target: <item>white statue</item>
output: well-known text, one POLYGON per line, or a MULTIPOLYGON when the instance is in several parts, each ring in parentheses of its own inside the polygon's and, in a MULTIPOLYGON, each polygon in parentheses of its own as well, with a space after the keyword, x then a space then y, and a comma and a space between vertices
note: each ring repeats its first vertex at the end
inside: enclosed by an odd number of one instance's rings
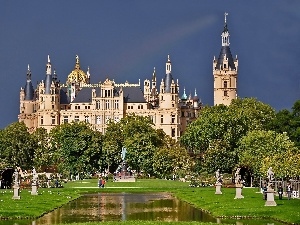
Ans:
POLYGON ((274 181, 274 172, 272 171, 272 167, 270 167, 267 172, 268 182, 270 187, 272 184, 273 179, 274 181))
POLYGON ((126 154, 127 150, 125 147, 122 147, 122 151, 121 156, 123 162, 125 159, 126 154))
POLYGON ((241 180, 240 169, 242 169, 238 167, 235 173, 235 184, 240 184, 241 180))
POLYGON ((16 185, 17 187, 19 178, 19 173, 17 169, 18 168, 16 168, 13 174, 14 181, 14 185, 16 185))
POLYGON ((36 184, 38 179, 38 175, 34 167, 33 166, 32 174, 33 178, 32 179, 32 183, 35 184, 36 184))
POLYGON ((218 168, 216 172, 215 171, 216 183, 222 183, 222 177, 220 173, 220 171, 218 168))

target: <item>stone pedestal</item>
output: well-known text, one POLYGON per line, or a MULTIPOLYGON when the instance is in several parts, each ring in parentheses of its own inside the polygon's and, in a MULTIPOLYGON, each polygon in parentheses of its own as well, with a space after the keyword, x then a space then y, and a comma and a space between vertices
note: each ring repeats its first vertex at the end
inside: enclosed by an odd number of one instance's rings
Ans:
POLYGON ((14 185, 13 187, 13 191, 14 195, 13 195, 12 199, 20 199, 20 196, 19 191, 20 193, 19 189, 19 185, 14 185))
POLYGON ((215 184, 216 190, 215 194, 222 194, 221 190, 222 184, 221 183, 217 183, 215 184))
POLYGON ((234 199, 243 199, 244 197, 242 194, 242 189, 243 185, 241 184, 236 184, 235 186, 236 190, 236 194, 234 199))
POLYGON ((273 189, 270 187, 269 187, 266 192, 267 196, 267 201, 265 202, 265 206, 277 206, 276 201, 275 203, 274 196, 275 192, 274 189, 273 189))
POLYGON ((32 184, 32 188, 31 195, 38 195, 37 188, 38 190, 38 185, 36 184, 32 184))

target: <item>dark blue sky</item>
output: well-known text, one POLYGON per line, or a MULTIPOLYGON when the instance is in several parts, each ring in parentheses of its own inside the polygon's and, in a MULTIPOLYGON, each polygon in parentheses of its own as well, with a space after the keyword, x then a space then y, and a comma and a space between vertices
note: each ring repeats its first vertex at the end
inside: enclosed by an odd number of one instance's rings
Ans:
POLYGON ((150 79, 154 66, 156 68, 159 84, 165 73, 165 63, 170 53, 172 64, 172 76, 179 79, 181 95, 185 86, 187 94, 197 89, 197 93, 205 105, 213 105, 213 86, 212 63, 213 57, 218 56, 221 48, 221 34, 224 23, 224 11, 230 13, 227 19, 230 36, 230 46, 233 56, 239 55, 238 97, 254 97, 278 110, 285 108, 290 109, 295 101, 299 99, 300 87, 299 57, 300 53, 300 1, 276 1, 272 0, 237 1, 161 0, 142 1, 138 0, 118 1, 104 1, 98 0, 80 1, 76 0, 68 1, 57 0, 47 1, 33 0, 31 1, 2 1, 0 11, 0 59, 1 83, 0 96, 1 106, 0 129, 16 121, 19 110, 19 89, 25 86, 27 65, 30 64, 34 85, 45 78, 45 67, 48 53, 60 80, 64 82, 74 66, 76 53, 80 56, 81 68, 85 71, 90 67, 92 84, 101 81, 108 77, 119 83, 125 82, 138 83, 138 79, 150 79))

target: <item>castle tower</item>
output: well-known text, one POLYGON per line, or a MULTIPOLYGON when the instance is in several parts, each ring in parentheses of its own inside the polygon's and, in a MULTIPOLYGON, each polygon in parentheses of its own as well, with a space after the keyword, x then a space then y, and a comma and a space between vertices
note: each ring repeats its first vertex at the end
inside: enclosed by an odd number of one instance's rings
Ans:
POLYGON ((225 105, 229 105, 233 99, 237 99, 237 84, 238 66, 238 62, 237 55, 235 59, 233 59, 230 49, 229 45, 230 45, 229 39, 230 35, 227 26, 226 16, 229 14, 225 12, 225 23, 223 31, 221 35, 222 39, 222 47, 218 59, 214 57, 213 64, 214 88, 214 105, 224 104, 225 105))
POLYGON ((175 82, 172 76, 171 71, 171 64, 170 55, 168 55, 168 58, 166 64, 166 74, 164 80, 163 79, 160 86, 159 103, 160 107, 163 108, 177 108, 179 97, 178 99, 179 88, 178 79, 176 83, 175 82))
POLYGON ((39 100, 38 98, 39 107, 37 115, 37 122, 39 127, 44 127, 48 132, 54 127, 59 124, 59 110, 60 105, 59 92, 56 81, 57 79, 56 71, 53 77, 52 76, 52 69, 51 64, 50 57, 48 54, 48 60, 46 66, 46 75, 45 82, 41 82, 38 86, 39 100))
POLYGON ((175 82, 171 74, 172 68, 170 57, 168 54, 168 58, 166 64, 166 74, 160 85, 159 102, 159 114, 160 128, 164 130, 166 134, 175 139, 179 137, 180 133, 179 110, 180 110, 179 103, 179 87, 178 80, 175 82))
POLYGON ((36 110, 34 91, 31 79, 31 72, 30 67, 28 64, 27 76, 27 80, 25 85, 25 89, 21 88, 20 95, 20 107, 19 122, 24 122, 28 128, 31 133, 35 128, 36 124, 35 123, 35 116, 34 114, 36 110))

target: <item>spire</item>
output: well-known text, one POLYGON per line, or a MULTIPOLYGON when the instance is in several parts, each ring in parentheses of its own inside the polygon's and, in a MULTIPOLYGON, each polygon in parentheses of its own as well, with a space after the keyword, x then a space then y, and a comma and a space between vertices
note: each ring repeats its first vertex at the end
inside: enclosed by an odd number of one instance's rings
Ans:
POLYGON ((55 81, 56 83, 57 77, 57 76, 55 68, 54 67, 53 78, 52 76, 53 81, 55 81))
POLYGON ((76 60, 75 69, 80 69, 80 62, 79 57, 80 56, 76 55, 76 60))
POLYGON ((185 90, 185 86, 184 88, 184 92, 181 98, 181 100, 187 100, 187 96, 185 90))
POLYGON ((171 74, 171 63, 170 56, 168 53, 168 58, 166 64, 166 74, 170 74, 169 73, 171 74))
POLYGON ((217 64, 215 69, 221 70, 226 67, 224 65, 224 60, 228 60, 228 66, 225 62, 227 68, 226 69, 236 70, 235 66, 229 46, 230 44, 229 39, 230 35, 227 26, 227 19, 228 13, 225 12, 224 15, 225 19, 225 23, 223 31, 221 35, 222 41, 222 46, 221 51, 218 58, 217 64))
POLYGON ((198 101, 199 99, 197 95, 196 89, 195 87, 195 91, 193 99, 194 101, 198 101))
POLYGON ((31 73, 29 64, 28 63, 27 77, 27 81, 25 87, 25 100, 33 100, 34 95, 34 91, 33 86, 31 80, 31 73))
POLYGON ((28 64, 27 78, 27 82, 29 79, 31 82, 31 76, 30 65, 28 64))
POLYGON ((50 57, 48 54, 48 60, 46 66, 46 73, 47 75, 51 75, 51 64, 50 57))
POLYGON ((51 93, 50 91, 52 80, 51 64, 50 60, 50 56, 48 54, 48 61, 46 65, 46 71, 45 86, 45 94, 49 94, 51 93))
POLYGON ((171 74, 171 63, 170 56, 168 53, 168 58, 166 64, 166 75, 164 80, 165 86, 165 93, 170 93, 171 91, 171 84, 173 80, 173 78, 171 74))
POLYGON ((90 69, 88 65, 88 69, 86 75, 87 73, 87 78, 90 78, 90 69))
POLYGON ((225 18, 225 23, 223 31, 221 37, 222 35, 222 46, 228 46, 230 45, 229 41, 229 37, 230 37, 227 25, 227 21, 226 16, 228 16, 228 13, 225 12, 224 14, 225 18))
POLYGON ((156 70, 154 66, 154 68, 152 77, 152 81, 156 81, 156 70))

